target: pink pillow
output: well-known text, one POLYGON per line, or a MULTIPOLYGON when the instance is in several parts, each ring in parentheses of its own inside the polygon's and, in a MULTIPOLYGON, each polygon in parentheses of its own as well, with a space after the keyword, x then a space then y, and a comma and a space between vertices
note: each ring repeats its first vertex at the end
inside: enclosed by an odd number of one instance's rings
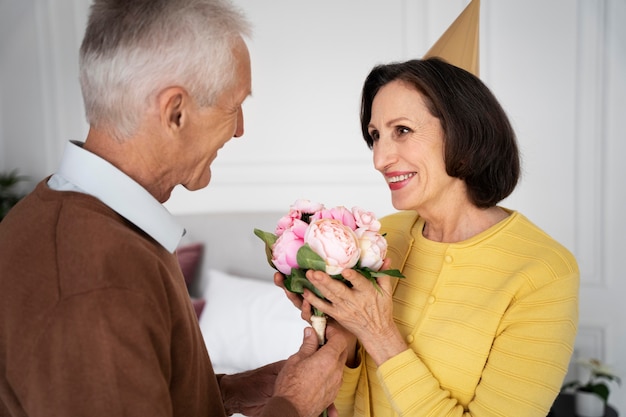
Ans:
POLYGON ((191 301, 195 311, 197 317, 200 318, 200 316, 204 308, 206 301, 205 299, 201 298, 191 298, 191 301))
POLYGON ((184 246, 178 248, 176 252, 180 266, 188 288, 192 284, 196 277, 197 271, 203 254, 204 246, 201 242, 184 246))

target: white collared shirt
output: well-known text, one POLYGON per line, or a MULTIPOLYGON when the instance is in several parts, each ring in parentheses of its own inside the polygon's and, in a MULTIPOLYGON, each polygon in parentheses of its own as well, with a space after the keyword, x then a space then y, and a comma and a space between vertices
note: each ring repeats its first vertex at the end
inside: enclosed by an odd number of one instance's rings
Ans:
POLYGON ((185 232, 184 228, 177 224, 173 217, 161 203, 153 197, 150 193, 131 178, 107 161, 84 149, 81 142, 70 141, 66 147, 58 171, 48 180, 48 186, 54 190, 79 192, 91 195, 97 198, 110 208, 144 231, 173 254, 185 232))

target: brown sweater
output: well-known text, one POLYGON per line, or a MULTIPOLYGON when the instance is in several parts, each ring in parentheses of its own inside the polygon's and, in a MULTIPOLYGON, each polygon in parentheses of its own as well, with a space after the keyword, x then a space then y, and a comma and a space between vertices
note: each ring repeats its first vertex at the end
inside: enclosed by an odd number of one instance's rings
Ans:
MULTIPOLYGON (((131 416, 144 417, 177 416, 184 417, 225 416, 218 380, 212 368, 176 257, 97 199, 80 193, 52 191, 42 181, 33 192, 22 200, 0 224, 0 416, 88 416, 92 417, 131 416)), ((298 416, 293 406, 283 399, 275 399, 264 410, 265 415, 298 416)))

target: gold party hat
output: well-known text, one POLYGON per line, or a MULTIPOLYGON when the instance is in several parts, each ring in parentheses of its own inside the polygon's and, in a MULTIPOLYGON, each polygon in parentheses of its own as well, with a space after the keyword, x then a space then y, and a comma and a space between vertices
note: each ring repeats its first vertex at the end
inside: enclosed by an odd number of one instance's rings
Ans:
POLYGON ((447 30, 443 34, 439 39, 428 51, 423 58, 436 57, 441 57, 449 63, 466 70, 478 77, 479 75, 479 22, 480 0, 472 0, 447 30))

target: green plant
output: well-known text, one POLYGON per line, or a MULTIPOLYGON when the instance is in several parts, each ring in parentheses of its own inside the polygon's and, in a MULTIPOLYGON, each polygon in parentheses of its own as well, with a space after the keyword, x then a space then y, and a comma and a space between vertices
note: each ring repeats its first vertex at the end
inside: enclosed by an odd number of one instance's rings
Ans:
POLYGON ((8 212, 23 196, 23 195, 16 190, 16 185, 26 179, 26 177, 18 174, 18 169, 12 171, 3 173, 0 172, 0 222, 8 212))
POLYGON ((607 366, 597 359, 580 359, 575 361, 589 371, 589 377, 585 383, 578 381, 573 381, 563 385, 562 390, 572 390, 593 393, 602 398, 605 403, 607 403, 610 391, 608 384, 606 382, 614 381, 618 383, 622 383, 619 377, 607 366))

